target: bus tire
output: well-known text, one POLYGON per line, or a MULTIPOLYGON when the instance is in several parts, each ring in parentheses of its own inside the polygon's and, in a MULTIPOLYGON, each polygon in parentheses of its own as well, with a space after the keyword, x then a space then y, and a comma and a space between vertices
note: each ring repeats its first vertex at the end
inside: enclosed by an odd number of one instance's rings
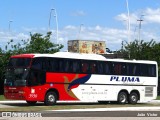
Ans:
POLYGON ((26 101, 28 105, 35 105, 37 102, 38 101, 26 101))
POLYGON ((45 102, 44 100, 45 105, 50 106, 55 105, 57 100, 57 94, 55 92, 51 91, 47 93, 45 97, 45 102))
POLYGON ((118 103, 121 104, 126 104, 127 100, 127 93, 122 91, 122 93, 121 91, 118 95, 118 103))
POLYGON ((132 92, 129 96, 129 103, 132 104, 136 104, 138 100, 138 94, 136 92, 132 92))

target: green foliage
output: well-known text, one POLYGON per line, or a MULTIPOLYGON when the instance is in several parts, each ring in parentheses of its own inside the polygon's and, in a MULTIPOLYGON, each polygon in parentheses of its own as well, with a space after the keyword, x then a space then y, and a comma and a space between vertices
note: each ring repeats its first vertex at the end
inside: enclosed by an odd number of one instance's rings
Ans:
POLYGON ((145 42, 142 40, 140 41, 136 40, 132 42, 131 43, 126 45, 124 50, 123 51, 123 52, 126 56, 125 55, 126 59, 128 54, 128 59, 132 59, 145 60, 151 60, 153 59, 153 55, 152 57, 154 47, 156 44, 157 43, 153 40, 152 40, 149 42, 145 42))
POLYGON ((30 40, 29 44, 26 45, 25 49, 27 53, 53 53, 58 52, 62 47, 63 49, 63 45, 53 44, 55 43, 50 42, 50 40, 51 32, 48 32, 46 36, 43 37, 43 35, 38 33, 32 34, 34 35, 30 34, 31 38, 31 42, 30 40))

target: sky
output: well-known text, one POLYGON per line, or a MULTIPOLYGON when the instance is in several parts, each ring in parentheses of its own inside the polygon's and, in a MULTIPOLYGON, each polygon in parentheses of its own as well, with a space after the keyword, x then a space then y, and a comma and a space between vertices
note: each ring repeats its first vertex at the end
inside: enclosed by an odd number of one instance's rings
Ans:
POLYGON ((113 51, 120 49, 122 41, 126 41, 123 43, 127 44, 131 42, 136 39, 142 39, 145 41, 149 41, 153 38, 156 42, 160 42, 160 0, 128 0, 129 13, 130 25, 130 32, 128 32, 128 11, 126 3, 126 0, 0 0, 0 46, 3 50, 4 47, 11 38, 15 42, 19 42, 23 39, 24 40, 30 39, 30 33, 40 33, 45 35, 49 29, 52 31, 51 41, 55 43, 61 44, 65 45, 62 51, 67 50, 67 40, 93 40, 106 41, 106 47, 113 51), (58 41, 56 38, 56 31, 58 27, 58 41), (140 22, 136 21, 142 19, 141 25, 141 29, 139 29, 140 22), (54 11, 50 9, 56 9, 54 11), (49 16, 52 12, 51 17, 49 16), (50 25, 48 24, 50 20, 50 25))

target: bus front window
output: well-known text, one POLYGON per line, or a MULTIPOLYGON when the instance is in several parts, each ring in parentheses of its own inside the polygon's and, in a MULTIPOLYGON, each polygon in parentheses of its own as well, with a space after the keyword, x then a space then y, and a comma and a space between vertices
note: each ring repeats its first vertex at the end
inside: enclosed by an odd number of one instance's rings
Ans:
POLYGON ((28 76, 29 70, 25 68, 9 68, 6 70, 5 77, 4 85, 9 86, 25 86, 26 84, 27 74, 28 76))
POLYGON ((5 75, 4 85, 7 86, 25 86, 27 82, 27 80, 26 82, 29 71, 28 67, 29 67, 31 62, 31 58, 11 58, 9 61, 9 63, 6 70, 5 75))

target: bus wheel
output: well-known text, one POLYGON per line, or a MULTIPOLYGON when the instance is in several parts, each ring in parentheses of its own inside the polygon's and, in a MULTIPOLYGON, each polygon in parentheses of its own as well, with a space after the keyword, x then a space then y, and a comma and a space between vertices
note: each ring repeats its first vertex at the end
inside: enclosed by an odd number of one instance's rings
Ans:
POLYGON ((37 101, 25 101, 30 105, 35 105, 37 101))
POLYGON ((57 100, 57 94, 54 92, 51 91, 47 93, 45 97, 45 102, 44 100, 45 105, 50 106, 55 105, 57 100))
POLYGON ((132 92, 129 96, 129 103, 132 104, 136 104, 138 100, 138 94, 134 92, 132 92))
POLYGON ((121 104, 125 104, 127 101, 127 96, 126 92, 120 92, 118 95, 118 103, 121 104))

